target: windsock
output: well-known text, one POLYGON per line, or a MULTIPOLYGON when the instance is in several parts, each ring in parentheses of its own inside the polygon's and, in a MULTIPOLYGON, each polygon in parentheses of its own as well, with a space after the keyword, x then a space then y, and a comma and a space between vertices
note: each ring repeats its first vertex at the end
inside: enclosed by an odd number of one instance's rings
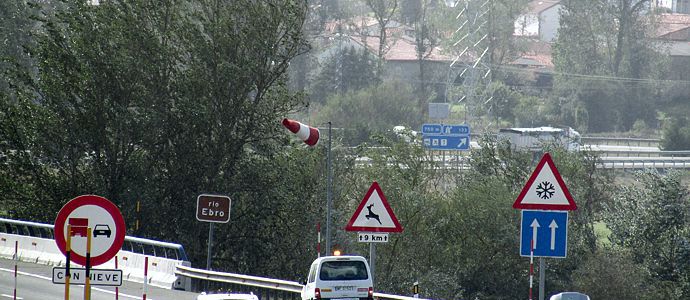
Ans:
POLYGON ((297 121, 285 118, 282 123, 285 127, 304 141, 307 145, 312 146, 316 145, 318 141, 319 137, 319 130, 316 128, 308 126, 297 121))

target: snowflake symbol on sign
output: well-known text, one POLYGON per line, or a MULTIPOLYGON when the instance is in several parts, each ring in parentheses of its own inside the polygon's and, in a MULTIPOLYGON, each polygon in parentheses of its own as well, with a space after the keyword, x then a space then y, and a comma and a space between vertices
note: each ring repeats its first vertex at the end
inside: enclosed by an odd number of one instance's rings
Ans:
POLYGON ((537 186, 536 191, 537 195, 543 199, 548 199, 550 198, 554 195, 555 191, 554 185, 547 181, 543 181, 545 182, 542 182, 537 186))

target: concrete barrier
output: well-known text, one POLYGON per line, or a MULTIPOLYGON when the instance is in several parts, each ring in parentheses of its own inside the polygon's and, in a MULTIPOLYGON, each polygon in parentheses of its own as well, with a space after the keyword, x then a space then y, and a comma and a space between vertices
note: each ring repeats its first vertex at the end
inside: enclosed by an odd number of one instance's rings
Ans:
MULTIPOLYGON (((15 242, 18 242, 18 257, 20 261, 53 266, 64 266, 66 261, 64 256, 57 246, 54 240, 50 239, 4 233, 0 233, 0 257, 8 259, 12 259, 15 253, 15 242)), ((149 256, 148 284, 162 288, 175 289, 186 289, 189 285, 184 278, 178 278, 175 272, 178 265, 182 265, 189 266, 189 262, 152 256, 149 256)), ((144 266, 147 255, 120 250, 116 257, 103 264, 95 267, 99 269, 115 269, 115 259, 118 258, 118 269, 123 270, 123 279, 129 281, 134 282, 143 283, 144 279, 144 266)), ((79 265, 72 263, 75 267, 79 265)))

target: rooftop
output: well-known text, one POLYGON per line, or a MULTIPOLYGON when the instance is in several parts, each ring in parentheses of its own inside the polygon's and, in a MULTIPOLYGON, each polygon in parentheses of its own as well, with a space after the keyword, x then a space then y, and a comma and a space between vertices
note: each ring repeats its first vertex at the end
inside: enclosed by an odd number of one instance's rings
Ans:
POLYGON ((656 34, 657 37, 663 37, 667 36, 672 33, 685 29, 690 28, 690 15, 684 14, 659 14, 658 17, 658 26, 656 34))
POLYGON ((539 14, 544 11, 560 3, 560 0, 536 0, 528 3, 528 13, 537 14, 539 14))

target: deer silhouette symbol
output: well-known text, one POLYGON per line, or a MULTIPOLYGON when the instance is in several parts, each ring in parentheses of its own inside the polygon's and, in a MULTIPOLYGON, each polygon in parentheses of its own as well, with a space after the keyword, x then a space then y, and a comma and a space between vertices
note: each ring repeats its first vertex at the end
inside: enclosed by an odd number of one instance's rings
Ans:
POLYGON ((379 218, 379 215, 375 214, 372 210, 372 207, 375 205, 373 204, 367 206, 368 212, 367 216, 366 214, 365 216, 368 221, 371 217, 372 218, 379 222, 379 224, 382 224, 379 218))

